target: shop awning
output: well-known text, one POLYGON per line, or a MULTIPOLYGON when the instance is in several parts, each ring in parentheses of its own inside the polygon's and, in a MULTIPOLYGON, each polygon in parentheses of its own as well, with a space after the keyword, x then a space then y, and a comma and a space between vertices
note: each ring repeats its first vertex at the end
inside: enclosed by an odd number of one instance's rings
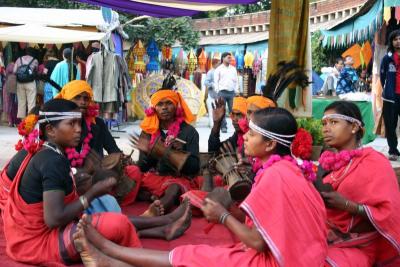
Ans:
POLYGON ((377 29, 382 23, 383 19, 383 0, 368 0, 360 10, 359 12, 348 19, 338 24, 327 30, 322 30, 323 38, 323 46, 334 47, 347 46, 354 43, 364 41, 372 38, 373 35, 377 29))
POLYGON ((159 0, 156 1, 152 0, 75 0, 77 1, 94 5, 108 7, 112 9, 134 14, 147 15, 155 17, 167 17, 190 16, 194 15, 197 13, 205 11, 215 11, 229 6, 230 5, 255 3, 258 0, 189 0, 183 1, 159 0))
POLYGON ((39 25, 30 24, 30 25, 11 26, 9 27, 0 28, 0 41, 11 42, 25 42, 32 43, 55 44, 70 43, 82 41, 101 40, 105 37, 106 33, 102 33, 83 31, 62 29, 58 28, 50 27, 39 25))

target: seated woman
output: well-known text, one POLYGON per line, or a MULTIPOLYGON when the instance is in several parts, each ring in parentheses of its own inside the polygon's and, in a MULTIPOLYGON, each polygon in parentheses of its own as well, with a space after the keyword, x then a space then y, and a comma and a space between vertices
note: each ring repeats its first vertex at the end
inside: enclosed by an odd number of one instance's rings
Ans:
POLYGON ((291 156, 290 146, 297 131, 296 121, 289 111, 279 108, 267 108, 254 113, 249 124, 250 129, 244 138, 245 153, 250 156, 258 157, 263 163, 263 167, 257 174, 254 185, 250 194, 241 205, 247 216, 245 225, 239 222, 217 202, 207 199, 202 208, 205 215, 208 220, 221 223, 234 233, 241 242, 232 247, 214 247, 206 245, 186 245, 178 247, 170 252, 139 249, 124 248, 103 238, 90 224, 87 218, 83 217, 78 227, 78 231, 74 236, 76 246, 80 249, 83 262, 87 266, 171 266, 228 266, 232 267, 253 266, 295 266, 314 267, 323 266, 327 252, 326 231, 324 224, 326 219, 324 205, 322 199, 309 180, 314 178, 307 162, 300 166, 291 156), (307 180, 301 170, 307 174, 307 180))
POLYGON ((380 153, 369 147, 361 148, 361 141, 364 131, 364 125, 359 109, 354 103, 345 101, 337 101, 326 107, 323 119, 323 132, 325 144, 337 150, 337 153, 327 151, 321 155, 320 164, 324 170, 329 173, 321 181, 317 181, 316 185, 324 199, 327 206, 328 228, 329 232, 328 237, 329 249, 327 261, 329 266, 372 266, 378 262, 387 260, 399 256, 400 250, 400 199, 399 186, 394 172, 388 160, 380 153))
MULTIPOLYGON (((36 147, 36 152, 29 149, 31 158, 25 168, 20 168, 11 185, 10 192, 3 211, 4 231, 7 242, 6 251, 11 258, 17 261, 38 265, 44 265, 53 262, 68 264, 80 260, 71 237, 76 230, 76 220, 88 206, 93 199, 109 192, 116 183, 115 178, 109 178, 98 182, 82 195, 78 197, 69 162, 65 154, 65 147, 76 147, 80 141, 81 133, 81 118, 82 114, 75 103, 61 99, 55 99, 47 102, 39 114, 38 122, 42 140, 30 138, 30 148, 36 147)), ((129 218, 119 213, 98 213, 92 216, 92 223, 106 238, 121 245, 129 247, 140 247, 140 241, 131 220, 141 229, 140 236, 158 237, 169 239, 183 233, 190 221, 190 206, 184 203, 181 208, 176 211, 175 215, 171 215, 146 221, 142 218, 129 218)), ((35 129, 33 133, 39 134, 39 130, 35 129)))

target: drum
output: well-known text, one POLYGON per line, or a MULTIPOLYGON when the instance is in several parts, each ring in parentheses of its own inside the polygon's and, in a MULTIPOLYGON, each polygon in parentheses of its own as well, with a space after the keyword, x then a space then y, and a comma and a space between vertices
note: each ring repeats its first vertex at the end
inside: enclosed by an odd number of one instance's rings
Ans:
POLYGON ((220 154, 220 155, 210 160, 210 170, 215 172, 221 174, 225 183, 228 187, 228 191, 229 191, 232 199, 236 201, 241 201, 245 199, 250 192, 252 183, 248 177, 241 174, 236 168, 237 159, 235 155, 229 153, 220 154))
POLYGON ((179 173, 183 167, 187 160, 190 155, 190 153, 189 152, 172 149, 171 146, 167 147, 166 148, 164 141, 160 138, 162 137, 158 137, 155 142, 151 149, 150 154, 151 157, 157 159, 166 158, 172 167, 174 167, 176 172, 179 173))

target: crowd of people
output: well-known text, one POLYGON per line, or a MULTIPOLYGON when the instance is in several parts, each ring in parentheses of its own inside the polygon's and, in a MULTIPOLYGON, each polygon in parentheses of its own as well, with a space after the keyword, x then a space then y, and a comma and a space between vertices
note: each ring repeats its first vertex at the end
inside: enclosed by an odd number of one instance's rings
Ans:
POLYGON ((7 65, 0 66, 0 77, 2 88, 3 113, 7 114, 7 120, 10 127, 16 127, 32 108, 53 99, 59 92, 64 85, 73 80, 86 80, 87 68, 90 68, 90 61, 87 65, 86 62, 91 53, 99 51, 100 45, 97 41, 91 44, 91 49, 88 53, 82 49, 75 49, 67 47, 59 51, 55 46, 49 49, 37 49, 32 47, 28 47, 24 49, 19 48, 14 51, 7 65))
MULTIPOLYGON (((176 82, 172 75, 167 76, 161 88, 151 96, 150 105, 141 124, 142 134, 131 136, 132 148, 139 150, 139 158, 136 162, 121 152, 99 114, 91 86, 84 80, 85 74, 79 58, 74 68, 69 60, 71 50, 65 49, 63 61, 56 64, 49 56, 50 76, 57 80, 62 89, 58 91, 44 87, 49 96, 42 105, 27 100, 36 85, 34 81, 20 84, 17 78, 17 92, 23 90, 26 102, 17 117, 23 119, 17 128, 22 138, 16 146, 17 151, 0 174, 0 207, 6 241, 6 253, 15 261, 36 265, 67 264, 82 261, 85 266, 344 266, 371 266, 388 263, 400 258, 400 193, 396 174, 385 156, 371 148, 362 147, 361 142, 364 132, 364 124, 359 108, 353 102, 337 101, 326 107, 322 118, 324 142, 328 149, 321 154, 317 171, 315 163, 309 161, 311 151, 310 134, 298 128, 296 120, 290 112, 277 104, 282 89, 269 84, 262 94, 246 98, 238 95, 236 70, 229 64, 231 54, 223 53, 220 67, 216 61, 209 77, 210 112, 213 124, 208 141, 209 160, 204 161, 199 150, 199 134, 193 125, 195 118, 181 94, 174 90, 176 82), (190 226, 195 208, 209 222, 223 225, 234 234, 236 243, 229 247, 202 245, 181 245, 169 251, 142 249, 141 238, 155 238, 170 240, 180 238, 190 226), (140 201, 148 201, 148 209, 139 216, 125 215, 121 207, 135 205, 140 201), (235 132, 227 140, 221 140, 220 135, 226 128, 226 103, 235 132), (239 197, 233 189, 240 185, 239 197)), ((38 66, 37 60, 28 55, 16 61, 11 73, 29 76, 38 66)), ((344 71, 351 77, 351 58, 346 58, 344 70, 340 70, 342 62, 336 62, 338 88, 344 71)), ((400 33, 393 40, 395 51, 400 49, 400 33)), ((340 91, 347 91, 346 84, 340 91)), ((332 77, 331 86, 336 80, 332 77)))

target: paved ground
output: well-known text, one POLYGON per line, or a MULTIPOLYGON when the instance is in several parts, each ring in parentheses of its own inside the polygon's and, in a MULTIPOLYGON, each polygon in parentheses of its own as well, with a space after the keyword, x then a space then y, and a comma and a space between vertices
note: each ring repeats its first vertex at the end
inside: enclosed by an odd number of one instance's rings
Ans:
MULTIPOLYGON (((6 163, 15 153, 14 145, 16 144, 19 138, 16 128, 12 128, 5 126, 0 126, 0 170, 6 163)), ((129 154, 132 150, 129 144, 128 138, 128 134, 134 132, 140 133, 139 122, 131 123, 121 126, 119 129, 125 131, 121 133, 113 131, 112 133, 116 138, 117 145, 125 152, 123 153, 129 154)), ((199 133, 200 139, 200 152, 206 152, 208 148, 208 138, 210 131, 208 124, 208 120, 205 116, 196 123, 196 128, 199 133)), ((388 147, 386 141, 386 139, 377 137, 375 141, 367 145, 373 147, 377 150, 387 155, 388 147)), ((230 121, 228 121, 228 133, 224 134, 221 134, 221 139, 225 139, 232 135, 233 131, 230 121)), ((392 162, 393 166, 400 167, 400 161, 398 162, 392 162)), ((134 160, 138 155, 136 150, 133 155, 134 160)))

